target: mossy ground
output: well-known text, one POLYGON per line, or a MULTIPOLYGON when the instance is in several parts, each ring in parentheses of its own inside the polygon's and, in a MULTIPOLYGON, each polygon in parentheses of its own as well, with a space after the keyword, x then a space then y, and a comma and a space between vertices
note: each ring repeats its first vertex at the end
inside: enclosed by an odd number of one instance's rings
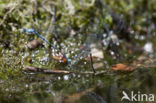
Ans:
MULTIPOLYGON (((41 1, 43 0, 1 0, 0 3, 0 103, 12 103, 16 102, 23 103, 39 103, 64 102, 68 98, 67 100, 71 100, 70 96, 76 93, 81 97, 73 102, 86 103, 86 102, 93 103, 97 102, 101 103, 105 102, 110 103, 119 103, 122 95, 122 90, 132 91, 130 90, 139 91, 146 93, 151 93, 156 94, 156 81, 155 68, 142 68, 130 73, 123 73, 111 71, 107 73, 98 76, 90 75, 80 75, 76 74, 64 75, 51 75, 28 73, 24 72, 22 69, 24 65, 47 68, 48 69, 58 69, 69 70, 66 64, 53 60, 51 54, 51 50, 48 45, 44 43, 36 48, 31 50, 26 46, 30 42, 38 37, 34 35, 27 35, 21 32, 21 28, 34 28, 56 46, 60 49, 65 50, 65 52, 71 59, 73 61, 75 60, 74 56, 79 52, 81 46, 86 40, 89 34, 93 33, 97 34, 106 32, 103 27, 103 21, 107 24, 108 28, 116 33, 119 31, 114 29, 118 26, 113 21, 110 10, 112 10, 118 17, 125 22, 130 33, 130 41, 127 41, 127 34, 118 33, 121 44, 118 48, 122 58, 121 60, 112 59, 111 55, 105 54, 109 56, 99 61, 105 64, 104 67, 99 68, 99 71, 102 70, 110 69, 113 64, 120 63, 131 63, 139 57, 143 56, 146 58, 151 58, 150 60, 146 60, 141 64, 152 61, 150 65, 156 65, 155 61, 156 53, 155 54, 156 46, 156 0, 119 0, 121 1, 113 0, 103 0, 103 3, 109 7, 103 7, 103 11, 106 17, 101 16, 98 0, 52 0, 54 1, 47 0, 41 1), (153 44, 153 53, 147 54, 143 52, 134 51, 133 53, 129 53, 126 47, 127 42, 140 48, 149 42, 153 44), (50 29, 54 8, 56 9, 55 16, 55 22, 50 29), (94 90, 83 95, 81 93, 91 88, 94 88, 94 90), (56 41, 56 37, 54 28, 58 37, 56 41)), ((87 71, 91 70, 89 62, 86 62, 84 59, 77 62, 71 69, 75 71, 87 71)))

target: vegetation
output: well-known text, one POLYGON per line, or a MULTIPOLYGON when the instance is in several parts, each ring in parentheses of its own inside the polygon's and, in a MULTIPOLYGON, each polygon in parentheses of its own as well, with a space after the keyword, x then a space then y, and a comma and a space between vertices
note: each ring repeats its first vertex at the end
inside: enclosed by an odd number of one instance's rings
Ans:
POLYGON ((53 103, 51 102, 59 103, 66 102, 87 103, 85 102, 94 103, 121 103, 122 90, 131 91, 140 91, 143 93, 151 93, 156 94, 156 83, 155 79, 156 75, 156 40, 156 0, 87 0, 0 0, 0 103, 11 103, 15 102, 24 103, 53 103), (50 46, 37 36, 26 32, 22 32, 23 28, 29 30, 32 28, 38 33, 45 37, 54 47, 50 46), (89 54, 92 53, 93 65, 90 61, 89 54), (93 72, 91 65, 94 66, 96 73, 93 72), (72 62, 67 64, 67 57, 72 62))

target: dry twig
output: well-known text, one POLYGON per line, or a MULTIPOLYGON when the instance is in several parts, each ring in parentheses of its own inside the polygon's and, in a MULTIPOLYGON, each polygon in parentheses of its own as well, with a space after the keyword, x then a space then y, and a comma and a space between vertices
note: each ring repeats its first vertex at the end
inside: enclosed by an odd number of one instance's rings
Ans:
POLYGON ((28 66, 24 66, 23 69, 24 71, 29 72, 41 73, 48 74, 62 74, 62 75, 74 73, 77 74, 92 74, 96 75, 103 74, 109 71, 103 71, 97 72, 95 73, 91 71, 81 72, 72 71, 60 70, 56 70, 41 68, 28 66))

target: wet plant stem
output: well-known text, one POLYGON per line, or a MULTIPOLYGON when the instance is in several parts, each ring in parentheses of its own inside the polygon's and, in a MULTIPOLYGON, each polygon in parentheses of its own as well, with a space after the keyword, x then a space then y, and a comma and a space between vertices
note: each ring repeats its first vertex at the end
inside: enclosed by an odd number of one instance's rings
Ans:
POLYGON ((96 73, 95 69, 93 65, 92 53, 89 54, 90 58, 90 64, 92 69, 94 73, 96 73))

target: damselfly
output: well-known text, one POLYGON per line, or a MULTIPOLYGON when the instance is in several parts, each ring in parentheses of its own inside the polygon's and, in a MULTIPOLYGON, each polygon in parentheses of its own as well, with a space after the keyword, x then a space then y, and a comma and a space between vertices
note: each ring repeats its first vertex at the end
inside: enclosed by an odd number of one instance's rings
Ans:
POLYGON ((38 36, 40 38, 45 42, 51 46, 52 48, 61 53, 61 54, 67 61, 69 65, 71 63, 70 59, 67 58, 65 54, 61 52, 62 51, 57 48, 51 43, 43 36, 37 32, 33 29, 29 29, 23 28, 22 31, 23 33, 30 34, 34 34, 38 36))

